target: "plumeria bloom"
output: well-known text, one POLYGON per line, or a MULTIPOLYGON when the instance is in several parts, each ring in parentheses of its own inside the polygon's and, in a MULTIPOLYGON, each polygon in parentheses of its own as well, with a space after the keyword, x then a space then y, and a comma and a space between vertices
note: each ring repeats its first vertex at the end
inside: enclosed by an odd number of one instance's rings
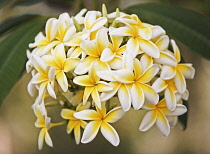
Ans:
POLYGON ((177 91, 176 85, 174 84, 174 80, 172 79, 168 80, 164 80, 160 78, 159 78, 153 83, 152 87, 156 90, 157 93, 164 91, 162 90, 166 90, 164 92, 165 99, 168 109, 172 111, 176 108, 176 104, 177 102, 175 94, 177 91))
POLYGON ((129 36, 130 38, 127 43, 126 46, 127 51, 129 51, 133 58, 137 55, 139 50, 141 49, 143 51, 147 54, 154 58, 159 58, 160 54, 160 52, 156 45, 151 41, 149 40, 151 39, 153 34, 152 33, 151 27, 143 24, 136 15, 127 16, 130 18, 120 18, 122 17, 116 18, 116 20, 125 24, 126 24, 126 26, 118 28, 110 33, 111 35, 120 36, 129 36))
POLYGON ((177 64, 178 65, 174 66, 163 65, 162 70, 160 77, 165 80, 168 80, 174 78, 175 83, 177 88, 180 93, 184 93, 186 89, 186 83, 185 78, 187 79, 191 79, 193 78, 195 73, 195 69, 192 66, 192 64, 186 63, 179 63, 181 60, 180 52, 179 49, 176 44, 174 40, 171 40, 171 43, 173 48, 175 59, 176 57, 177 64))
POLYGON ((107 82, 101 81, 100 80, 96 73, 97 70, 96 69, 97 67, 95 66, 99 64, 96 62, 92 64, 90 69, 89 71, 89 75, 84 75, 75 77, 73 81, 75 83, 78 85, 82 86, 86 86, 85 87, 83 98, 83 103, 84 105, 87 101, 90 95, 91 95, 94 102, 97 107, 101 109, 101 101, 99 96, 99 92, 107 92, 112 90, 112 88, 107 82))
POLYGON ((101 15, 101 13, 97 11, 88 11, 86 15, 85 14, 84 23, 84 28, 83 32, 85 33, 82 37, 83 41, 84 39, 88 39, 90 37, 91 33, 98 30, 104 26, 107 22, 107 18, 105 17, 100 17, 101 15))
MULTIPOLYGON (((115 71, 110 72, 106 71, 100 71, 99 70, 98 75, 103 79, 109 80, 111 77, 111 80, 116 80, 109 83, 113 86, 113 90, 107 93, 102 93, 101 97, 102 101, 103 101, 107 100, 114 96, 117 91, 118 91, 118 96, 121 104, 124 111, 128 111, 130 109, 131 103, 136 110, 140 109, 143 104, 145 100, 145 99, 154 104, 158 104, 157 103, 159 99, 158 95, 153 88, 149 85, 146 83, 150 82, 153 77, 158 73, 159 69, 160 68, 156 65, 152 65, 147 69, 144 71, 142 71, 141 63, 138 59, 134 59, 134 64, 131 69, 128 69, 128 68, 115 71)), ((126 60, 129 64, 132 63, 132 59, 130 56, 130 60, 126 60)), ((127 59, 129 59, 129 56, 123 56, 127 59)))
POLYGON ((103 51, 108 47, 109 43, 108 37, 107 34, 107 30, 106 28, 102 28, 97 32, 96 39, 94 40, 83 40, 81 44, 81 47, 83 50, 87 55, 87 57, 79 64, 75 70, 75 73, 78 74, 84 74, 88 72, 89 68, 94 61, 97 61, 98 63, 98 70, 109 70, 110 68, 109 64, 106 62, 102 62, 100 59, 100 57, 103 51))
POLYGON ((51 123, 51 118, 48 117, 46 111, 46 110, 42 103, 41 105, 36 105, 34 108, 34 112, 37 118, 37 122, 36 120, 35 125, 37 128, 41 128, 41 130, 39 134, 38 141, 38 146, 39 150, 41 150, 43 146, 44 140, 47 144, 48 145, 52 147, 53 145, 51 138, 48 132, 50 128, 64 124, 63 122, 59 123, 51 123))
POLYGON ((143 104, 145 105, 141 108, 148 111, 145 115, 141 123, 140 128, 139 126, 140 131, 146 131, 150 129, 155 123, 157 127, 158 127, 161 132, 163 136, 168 136, 170 132, 170 127, 169 122, 167 119, 167 117, 170 117, 179 116, 183 114, 187 111, 187 108, 185 106, 181 104, 177 104, 175 109, 172 111, 168 110, 165 100, 166 99, 162 99, 159 103, 155 105, 153 104, 143 104))
POLYGON ((30 49, 31 48, 37 47, 38 49, 37 53, 35 54, 39 55, 43 55, 45 54, 56 45, 60 42, 54 41, 53 41, 55 38, 56 32, 57 34, 58 20, 54 18, 50 18, 50 20, 49 18, 46 24, 45 31, 45 35, 46 35, 45 37, 41 31, 35 38, 35 42, 30 44, 29 45, 30 49), (46 51, 43 51, 44 50, 46 51))
POLYGON ((80 142, 81 134, 81 130, 79 129, 83 128, 84 130, 85 126, 86 128, 87 122, 84 121, 76 118, 74 117, 74 113, 84 110, 89 109, 90 105, 90 103, 86 103, 86 105, 79 104, 76 109, 76 111, 69 109, 62 109, 61 114, 62 118, 69 120, 67 127, 67 133, 70 134, 74 128, 74 134, 76 143, 79 144, 80 142))
MULTIPOLYGON (((30 82, 30 83, 34 84, 38 84, 39 86, 39 98, 41 98, 44 94, 45 89, 47 89, 48 94, 54 98, 56 98, 56 95, 53 88, 55 73, 55 68, 50 66, 47 66, 39 56, 33 55, 32 59, 34 67, 38 73, 35 74, 30 82)), ((32 86, 31 88, 33 88, 32 86)))
POLYGON ((83 110, 79 112, 74 113, 74 117, 75 117, 78 119, 87 120, 91 120, 91 122, 89 122, 85 128, 82 138, 81 142, 84 143, 88 143, 92 141, 96 136, 100 128, 102 135, 113 145, 118 147, 120 140, 118 135, 116 131, 109 123, 113 123, 117 121, 122 117, 123 117, 125 113, 122 109, 121 107, 117 107, 112 109, 112 110, 107 113, 104 101, 102 104, 102 108, 100 109, 96 107, 96 111, 92 109, 87 110, 83 110))
POLYGON ((114 69, 120 69, 122 64, 121 65, 122 61, 122 55, 125 51, 126 50, 126 46, 124 45, 120 47, 121 43, 122 45, 123 37, 119 36, 114 36, 112 35, 110 36, 112 43, 109 43, 109 47, 104 49, 101 55, 100 60, 103 62, 108 62, 111 68, 114 69))
POLYGON ((68 89, 68 83, 67 78, 65 74, 67 72, 71 71, 78 65, 80 60, 77 58, 66 58, 66 56, 65 49, 63 44, 58 44, 55 49, 52 54, 53 55, 47 55, 43 56, 44 62, 48 65, 55 67, 56 69, 55 71, 56 79, 64 92, 66 92, 68 89))

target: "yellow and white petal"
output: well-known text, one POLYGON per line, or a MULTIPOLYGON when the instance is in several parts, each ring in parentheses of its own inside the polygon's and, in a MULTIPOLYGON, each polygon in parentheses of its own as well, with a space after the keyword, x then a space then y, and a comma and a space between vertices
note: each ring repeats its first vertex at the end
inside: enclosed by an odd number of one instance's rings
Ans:
POLYGON ((103 62, 99 60, 97 60, 95 66, 97 71, 100 71, 111 70, 109 64, 107 62, 103 62))
POLYGON ((140 61, 136 58, 134 60, 134 73, 135 79, 137 79, 141 76, 143 69, 142 71, 142 66, 140 61))
POLYGON ((93 62, 99 59, 97 58, 99 57, 95 57, 89 56, 87 57, 78 65, 74 71, 75 73, 80 75, 83 74, 87 73, 88 72, 90 67, 92 63, 93 62))
POLYGON ((111 61, 108 62, 109 66, 113 69, 117 69, 116 70, 118 69, 122 69, 122 58, 118 56, 114 57, 111 61))
POLYGON ((64 72, 68 72, 76 68, 78 65, 80 61, 80 59, 78 58, 69 58, 65 60, 63 67, 64 72))
POLYGON ((149 102, 145 102, 141 109, 146 110, 152 110, 156 109, 156 105, 148 103, 149 102))
POLYGON ((41 150, 43 146, 44 141, 46 132, 47 132, 47 128, 42 128, 39 134, 38 141, 38 149, 41 150))
POLYGON ((40 53, 39 55, 41 56, 46 54, 47 53, 57 45, 61 43, 60 41, 54 41, 50 43, 46 46, 44 48, 40 53))
POLYGON ((33 77, 31 81, 32 84, 38 84, 46 81, 48 79, 46 77, 39 73, 38 73, 34 76, 33 77))
POLYGON ((56 74, 56 78, 60 86, 65 93, 68 89, 68 83, 67 78, 64 72, 62 71, 56 74))
POLYGON ((86 30, 90 30, 93 24, 96 19, 97 14, 96 11, 88 11, 86 15, 85 16, 84 21, 84 25, 86 30))
POLYGON ((141 76, 137 79, 139 83, 147 83, 152 80, 155 75, 159 72, 159 66, 155 64, 151 65, 145 70, 141 76))
POLYGON ((181 104, 177 104, 177 105, 174 111, 170 112, 167 113, 166 116, 178 116, 182 115, 187 112, 187 108, 183 105, 181 104))
POLYGON ((169 45, 169 37, 166 35, 164 35, 160 37, 155 43, 155 44, 159 49, 161 51, 167 50, 169 45))
POLYGON ((80 120, 80 125, 84 130, 85 126, 86 128, 87 122, 80 120))
POLYGON ((119 28, 118 28, 114 30, 109 33, 110 35, 119 36, 132 36, 133 34, 133 32, 130 28, 126 27, 121 27, 119 28))
POLYGON ((81 46, 80 46, 86 54, 91 56, 94 57, 99 57, 100 56, 97 49, 95 42, 90 40, 84 40, 81 42, 81 46))
POLYGON ((123 40, 123 37, 119 36, 110 35, 111 40, 113 45, 113 50, 116 51, 120 46, 123 40))
POLYGON ((78 85, 85 86, 94 86, 94 82, 93 84, 89 76, 90 75, 81 75, 83 76, 78 76, 73 79, 73 82, 78 85))
POLYGON ((115 82, 111 82, 109 83, 113 89, 113 90, 108 92, 102 93, 100 97, 101 99, 101 101, 106 101, 113 97, 117 92, 121 85, 121 83, 119 82, 113 81, 115 82))
POLYGON ((164 94, 165 95, 165 99, 167 106, 167 108, 171 111, 172 111, 176 108, 176 104, 177 102, 175 94, 173 90, 169 87, 167 87, 164 94))
POLYGON ((105 17, 101 17, 97 19, 97 21, 96 19, 92 25, 90 30, 92 31, 92 32, 97 30, 101 28, 101 27, 107 23, 107 18, 105 17))
POLYGON ((48 146, 53 147, 53 144, 50 136, 48 132, 49 131, 46 131, 45 138, 45 142, 46 142, 48 146))
POLYGON ((102 62, 107 62, 111 60, 115 57, 116 53, 115 53, 109 48, 105 48, 102 53, 100 59, 102 62))
POLYGON ((167 118, 169 122, 170 127, 173 128, 175 127, 178 122, 178 117, 174 116, 176 117, 167 117, 167 118))
POLYGON ((182 99, 187 101, 189 97, 189 92, 186 88, 186 90, 182 95, 181 97, 182 99))
POLYGON ((159 99, 159 96, 154 89, 150 86, 146 84, 141 84, 143 83, 139 84, 141 87, 144 93, 145 99, 152 104, 154 104, 154 105, 158 103, 159 99))
POLYGON ((90 109, 86 109, 88 110, 84 110, 77 112, 74 113, 74 117, 78 119, 85 120, 100 120, 101 118, 101 117, 98 112, 95 112, 97 111, 90 109))
POLYGON ((56 46, 55 49, 55 53, 54 57, 56 62, 61 69, 63 66, 64 61, 66 60, 66 56, 64 46, 63 44, 60 44, 56 46))
POLYGON ((96 44, 99 56, 100 54, 101 56, 101 52, 102 53, 104 49, 108 47, 109 43, 107 32, 107 29, 105 28, 101 28, 103 29, 99 29, 96 35, 96 44))
POLYGON ((46 74, 46 71, 47 67, 43 60, 38 56, 33 54, 32 57, 32 61, 33 65, 38 72, 44 75, 46 74))
POLYGON ((83 98, 83 105, 85 105, 90 95, 94 89, 94 87, 92 86, 90 87, 85 87, 83 98))
POLYGON ((122 59, 123 69, 133 70, 134 68, 134 59, 131 54, 130 52, 126 51, 123 56, 122 59))
POLYGON ((157 46, 152 42, 147 40, 139 39, 139 43, 141 48, 145 53, 154 58, 159 58, 160 54, 160 52, 157 46))
POLYGON ((96 63, 97 65, 96 61, 92 63, 90 67, 89 73, 89 77, 91 81, 94 85, 96 83, 101 79, 97 76, 96 72, 97 74, 97 68, 96 63))
POLYGON ((153 64, 153 58, 150 56, 146 54, 143 54, 143 55, 140 60, 142 68, 142 71, 144 71, 150 66, 153 64))
POLYGON ((114 123, 120 119, 125 115, 125 113, 122 109, 122 107, 117 107, 113 109, 108 112, 104 118, 105 121, 109 123, 114 123))
POLYGON ((57 68, 53 67, 47 66, 49 70, 48 73, 48 78, 50 82, 54 81, 56 69, 57 68))
POLYGON ((132 37, 128 40, 128 41, 126 45, 126 49, 129 54, 130 54, 132 58, 135 58, 139 50, 139 43, 138 39, 136 39, 132 37))
POLYGON ((43 61, 48 65, 52 66, 56 68, 59 68, 59 66, 55 61, 55 59, 53 55, 45 55, 43 56, 42 57, 43 61))
POLYGON ((66 30, 63 40, 65 42, 71 39, 76 32, 76 29, 74 25, 70 25, 67 29, 66 27, 66 30))
POLYGON ((120 140, 118 135, 116 131, 111 125, 104 121, 103 121, 101 125, 101 132, 102 134, 112 145, 117 146, 119 145, 120 140))
POLYGON ((176 59, 176 60, 178 64, 181 60, 180 52, 178 46, 177 46, 175 41, 173 40, 171 40, 172 48, 173 46, 174 55, 176 59))
POLYGON ((77 33, 67 41, 63 43, 66 45, 69 46, 80 46, 82 40, 81 39, 82 35, 84 35, 84 33, 82 32, 78 32, 80 33, 77 33))
POLYGON ((121 106, 122 104, 122 108, 124 111, 128 111, 130 109, 131 105, 131 97, 128 87, 124 84, 122 84, 118 90, 118 96, 121 106))
POLYGON ((92 141, 96 136, 98 132, 101 125, 102 121, 90 121, 92 122, 88 123, 84 131, 81 142, 84 143, 88 143, 92 141))
POLYGON ((43 96, 47 86, 48 82, 45 82, 41 83, 41 84, 39 88, 39 92, 38 97, 42 98, 42 96, 43 96))
POLYGON ((144 95, 142 88, 137 84, 139 83, 134 83, 133 85, 132 83, 131 94, 131 98, 132 104, 135 110, 139 110, 142 106, 145 100, 144 95))
POLYGON ((162 69, 160 76, 162 79, 167 80, 171 79, 176 75, 176 71, 177 72, 175 67, 166 65, 164 65, 163 64, 162 69))
POLYGON ((158 93, 164 90, 168 85, 169 84, 166 84, 165 80, 164 80, 160 78, 159 78, 156 80, 155 81, 152 85, 152 88, 158 93))
POLYGON ((143 119, 140 125, 139 130, 142 131, 146 131, 150 129, 154 124, 156 121, 157 115, 156 110, 152 110, 154 111, 148 111, 143 118, 143 119))
POLYGON ((113 90, 112 86, 108 83, 103 81, 99 81, 97 85, 97 90, 100 92, 105 92, 112 91, 113 90))
MULTIPOLYGON (((137 23, 137 21, 133 19, 129 18, 118 17, 117 19, 116 17, 116 21, 126 24, 128 26, 133 27, 131 26, 132 24, 136 25, 137 23)), ((128 15, 128 17, 129 17, 129 16, 128 15)))
POLYGON ((176 66, 177 64, 175 57, 170 54, 166 52, 160 52, 160 57, 159 58, 155 58, 154 60, 155 62, 160 64, 172 66, 176 66))
POLYGON ((81 136, 81 132, 80 123, 78 123, 75 127, 74 129, 74 133, 76 144, 79 144, 80 142, 81 136))
POLYGON ((193 79, 195 74, 195 69, 193 67, 186 64, 178 64, 176 68, 181 72, 186 79, 193 79))
POLYGON ((178 70, 177 69, 176 74, 174 78, 175 84, 179 92, 182 94, 185 92, 186 88, 186 82, 184 77, 180 71, 178 70))
POLYGON ((152 36, 152 31, 150 27, 146 27, 142 26, 143 27, 139 27, 138 30, 138 34, 142 39, 146 40, 150 40, 152 36))
POLYGON ((62 118, 67 119, 74 120, 78 120, 72 115, 76 112, 75 111, 68 109, 62 109, 61 114, 62 118))
POLYGON ((165 137, 169 135, 170 131, 170 128, 169 123, 167 119, 163 113, 159 111, 157 114, 156 122, 156 126, 158 127, 161 132, 164 137, 165 135, 165 137))
POLYGON ((46 36, 50 42, 51 41, 54 39, 54 38, 56 34, 58 25, 58 20, 54 18, 50 18, 50 20, 49 18, 46 24, 45 31, 46 36))
POLYGON ((152 36, 151 39, 158 37, 166 33, 164 29, 162 27, 158 26, 154 26, 150 27, 152 32, 152 36))
POLYGON ((107 71, 97 71, 97 75, 102 79, 108 81, 116 81, 113 76, 113 71, 109 70, 107 71))
POLYGON ((98 88, 94 88, 91 94, 93 100, 96 106, 100 109, 101 109, 101 102, 98 90, 96 89, 98 88))
POLYGON ((134 76, 133 71, 132 71, 128 69, 120 69, 122 70, 113 71, 113 77, 118 81, 122 83, 133 83, 134 81, 134 76))
POLYGON ((56 99, 56 95, 54 90, 51 84, 49 82, 47 85, 47 90, 50 96, 56 99))

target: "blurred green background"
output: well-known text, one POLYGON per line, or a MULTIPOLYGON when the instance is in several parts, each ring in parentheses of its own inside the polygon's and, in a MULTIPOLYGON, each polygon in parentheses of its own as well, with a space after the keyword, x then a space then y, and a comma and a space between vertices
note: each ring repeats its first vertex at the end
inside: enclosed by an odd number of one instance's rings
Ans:
MULTIPOLYGON (((131 154, 146 153, 193 153, 210 153, 210 94, 210 80, 210 61, 205 60, 195 53, 191 52, 181 44, 179 44, 181 52, 186 62, 194 63, 193 64, 196 70, 195 79, 187 81, 190 94, 189 100, 188 123, 187 129, 183 132, 182 127, 179 123, 175 128, 171 129, 170 135, 166 138, 161 135, 158 129, 154 127, 150 130, 146 132, 140 132, 138 128, 142 119, 144 112, 131 110, 120 120, 116 123, 114 125, 120 137, 121 141, 119 147, 114 147, 99 133, 96 138, 91 143, 76 145, 74 139, 67 135, 65 126, 56 127, 49 131, 54 144, 54 148, 51 148, 45 145, 42 151, 38 151, 37 140, 40 129, 35 128, 34 123, 36 119, 31 108, 34 98, 31 98, 28 93, 26 88, 31 76, 25 73, 24 73, 19 81, 12 90, 9 95, 3 103, 0 109, 0 153, 3 154, 18 153, 22 154, 51 153, 127 153, 131 154)), ((53 0, 40 1, 38 4, 36 0, 20 0, 18 1, 10 1, 8 4, 6 1, 4 6, 0 11, 0 22, 14 15, 19 15, 27 13, 32 14, 41 14, 47 16, 53 16, 58 17, 59 13, 67 12, 73 15, 78 11, 80 7, 85 7, 89 9, 96 9, 100 8, 102 3, 105 3, 109 12, 114 11, 114 8, 118 7, 122 9, 128 6, 140 3, 153 2, 158 2, 190 9, 200 12, 210 17, 210 0, 150 0, 102 0, 98 1, 84 0, 63 0, 59 1, 53 0)), ((60 109, 51 108, 50 111, 52 115, 59 115, 60 109)), ((53 121, 59 121, 60 117, 52 116, 53 121)))

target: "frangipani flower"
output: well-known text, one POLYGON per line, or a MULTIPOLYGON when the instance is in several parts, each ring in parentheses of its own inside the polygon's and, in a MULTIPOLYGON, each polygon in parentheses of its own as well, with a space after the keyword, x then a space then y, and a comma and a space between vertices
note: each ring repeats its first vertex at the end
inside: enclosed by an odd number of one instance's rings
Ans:
POLYGON ((182 63, 178 64, 181 60, 179 48, 177 46, 174 40, 171 40, 172 45, 174 53, 175 59, 176 57, 177 64, 174 68, 174 66, 163 65, 161 74, 160 75, 161 78, 165 80, 168 80, 174 78, 175 83, 178 90, 181 94, 185 92, 186 88, 186 83, 185 78, 187 79, 191 79, 193 78, 195 73, 195 69, 192 66, 192 64, 187 64, 182 63))
POLYGON ((177 89, 173 79, 168 80, 164 80, 160 78, 158 78, 153 84, 152 86, 157 93, 162 92, 164 90, 165 90, 164 94, 166 103, 169 110, 173 111, 176 107, 176 104, 177 102, 175 93, 177 92, 177 89))
POLYGON ((147 26, 142 23, 136 15, 133 15, 129 16, 125 16, 129 18, 122 17, 116 18, 116 22, 117 21, 121 22, 127 25, 124 27, 117 28, 116 30, 111 31, 110 35, 121 36, 130 36, 130 38, 127 43, 126 46, 127 47, 126 50, 129 51, 133 58, 135 58, 137 54, 140 49, 146 53, 147 54, 155 58, 159 58, 160 54, 160 52, 156 45, 151 41, 150 40, 152 37, 152 31, 150 26, 147 26))
POLYGON ((71 71, 78 65, 80 60, 77 58, 66 58, 66 56, 65 49, 63 44, 60 44, 56 46, 55 50, 54 50, 52 55, 47 55, 43 56, 43 58, 46 64, 52 66, 56 68, 55 72, 56 78, 56 79, 64 92, 66 92, 68 89, 68 83, 67 78, 65 74, 67 72, 71 71))
POLYGON ((36 54, 40 55, 44 55, 45 54, 51 49, 59 43, 58 41, 53 41, 57 32, 58 22, 58 20, 54 18, 50 18, 50 20, 49 18, 46 24, 45 31, 45 35, 46 35, 45 37, 41 31, 35 38, 35 42, 30 44, 29 45, 30 49, 31 48, 37 47, 38 49, 36 54), (44 50, 46 51, 43 51, 44 50))
POLYGON ((69 121, 67 127, 67 133, 70 134, 74 128, 74 134, 76 143, 79 144, 81 136, 81 130, 79 129, 83 128, 84 129, 86 127, 87 123, 85 121, 78 119, 74 117, 74 113, 84 110, 89 109, 90 105, 90 103, 86 103, 85 105, 79 104, 76 109, 76 111, 69 109, 62 109, 61 114, 62 118, 70 120, 69 121))
POLYGON ((96 38, 94 41, 88 40, 83 40, 81 44, 81 47, 83 50, 87 55, 87 57, 79 64, 75 70, 75 73, 78 74, 84 74, 88 72, 89 68, 94 61, 97 61, 98 63, 98 69, 101 70, 109 70, 110 68, 109 64, 106 62, 102 62, 100 59, 100 57, 104 49, 108 47, 109 43, 108 37, 107 34, 107 29, 105 28, 101 28, 97 33, 96 38))
POLYGON ((161 132, 163 136, 168 136, 170 132, 170 127, 169 122, 167 118, 167 117, 171 117, 178 116, 184 114, 187 110, 187 109, 184 105, 180 104, 177 104, 175 109, 172 111, 168 110, 167 106, 166 105, 165 99, 162 99, 159 103, 155 105, 151 104, 143 104, 145 105, 141 108, 148 111, 145 115, 141 123, 140 128, 139 126, 140 131, 146 131, 150 129, 155 123, 157 127, 158 127, 161 132))
POLYGON ((89 122, 85 128, 82 138, 81 142, 84 143, 88 143, 92 141, 96 136, 100 128, 102 134, 112 145, 117 146, 119 145, 120 140, 118 135, 116 131, 109 123, 113 123, 117 121, 122 117, 123 117, 125 113, 122 109, 121 107, 117 107, 112 109, 112 110, 107 113, 104 101, 102 104, 102 108, 100 109, 96 107, 96 111, 91 109, 87 110, 83 110, 79 112, 74 113, 74 117, 75 117, 78 119, 87 120, 91 120, 91 122, 89 122))
POLYGON ((37 128, 41 128, 41 130, 39 134, 38 141, 38 146, 39 150, 41 150, 43 146, 44 141, 44 139, 47 144, 48 145, 52 147, 53 147, 53 144, 50 136, 48 132, 50 128, 64 124, 63 122, 59 123, 51 123, 51 118, 48 117, 46 111, 46 110, 42 103, 41 105, 36 105, 34 108, 34 112, 37 118, 37 122, 36 120, 35 125, 37 128))
MULTIPOLYGON (((114 96, 117 91, 118 91, 118 96, 121 104, 124 111, 128 111, 130 109, 131 103, 131 101, 133 106, 136 110, 140 109, 146 99, 147 100, 153 104, 157 103, 159 98, 158 95, 152 87, 147 84, 158 72, 160 68, 156 65, 152 65, 146 69, 143 73, 140 61, 138 59, 134 59, 134 63, 133 68, 129 69, 128 68, 110 72, 111 71, 99 71, 97 74, 103 79, 112 81, 110 83, 113 87, 112 91, 106 93, 102 93, 101 97, 102 101, 108 100, 109 99, 114 96)), ((130 56, 130 60, 129 61, 129 56, 125 56, 127 62, 133 63, 130 56)))
POLYGON ((82 86, 86 86, 85 87, 83 98, 83 103, 84 105, 87 101, 90 95, 91 95, 94 102, 97 107, 101 109, 101 101, 99 96, 99 92, 107 92, 112 90, 112 88, 107 82, 101 81, 100 80, 96 73, 97 70, 96 69, 97 67, 95 66, 99 64, 96 62, 92 64, 90 69, 89 71, 89 75, 84 75, 75 77, 73 81, 75 83, 78 85, 82 86))
MULTIPOLYGON (((53 84, 55 75, 55 68, 46 65, 41 58, 35 55, 33 55, 32 59, 34 68, 36 69, 38 73, 35 74, 30 82, 30 83, 34 84, 38 84, 39 86, 39 98, 41 98, 44 94, 45 89, 47 89, 48 93, 54 98, 56 98, 56 95, 53 88, 53 84)), ((32 86, 31 88, 33 88, 32 86)))

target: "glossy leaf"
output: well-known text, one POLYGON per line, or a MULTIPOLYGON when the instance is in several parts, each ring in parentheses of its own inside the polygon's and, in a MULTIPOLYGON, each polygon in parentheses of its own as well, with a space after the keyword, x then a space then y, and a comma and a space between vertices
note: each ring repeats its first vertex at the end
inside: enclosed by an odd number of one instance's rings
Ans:
POLYGON ((8 31, 13 28, 30 20, 32 20, 40 16, 38 15, 31 15, 27 14, 29 15, 24 15, 13 17, 1 22, 0 27, 0 36, 8 31))
POLYGON ((210 59, 210 29, 209 31, 210 23, 210 19, 207 17, 197 12, 190 10, 187 9, 164 5, 156 3, 150 3, 146 4, 132 6, 124 10, 128 13, 132 13, 137 14, 142 21, 150 23, 154 25, 160 25, 166 30, 167 34, 171 35, 174 39, 179 41, 191 49, 205 58, 210 59))
POLYGON ((41 20, 37 21, 30 22, 20 26, 16 29, 8 36, 2 41, 0 43, 0 104, 8 94, 15 83, 18 79, 21 73, 25 68, 26 56, 26 49, 28 48, 28 44, 33 41, 36 34, 44 28, 45 21, 41 20))

